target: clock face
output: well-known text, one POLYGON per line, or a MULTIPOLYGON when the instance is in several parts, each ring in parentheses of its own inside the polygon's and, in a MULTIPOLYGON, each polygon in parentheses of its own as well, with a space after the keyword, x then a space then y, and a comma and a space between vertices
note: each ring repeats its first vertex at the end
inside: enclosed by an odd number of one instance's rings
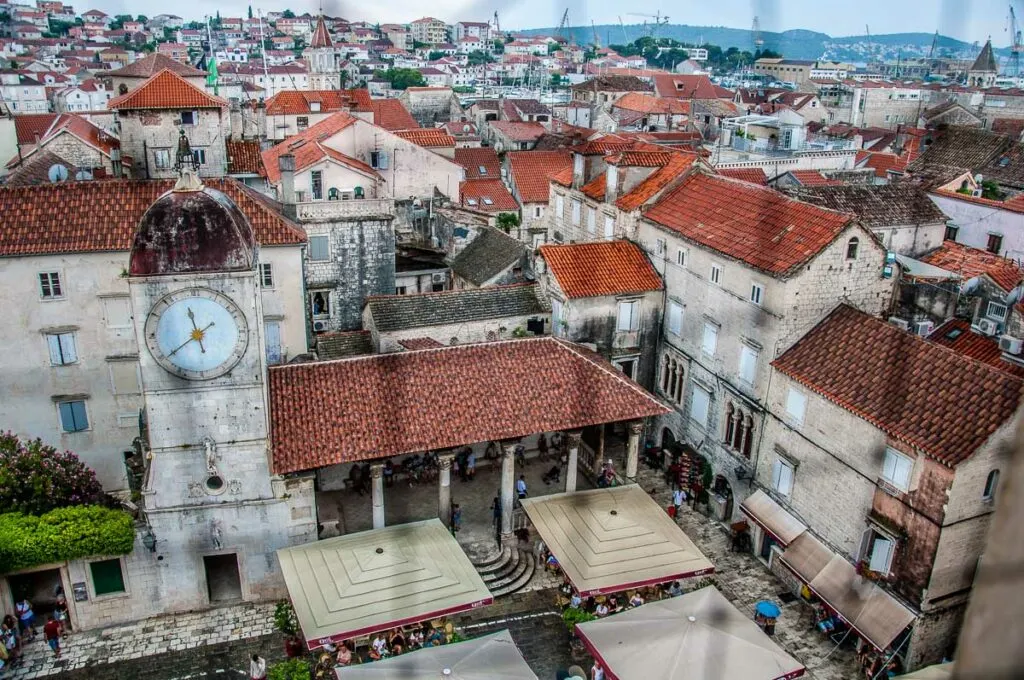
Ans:
POLYGON ((240 309, 227 296, 207 288, 190 288, 170 293, 159 300, 152 308, 145 324, 146 343, 152 355, 163 368, 183 378, 194 380, 207 380, 223 375, 236 365, 246 350, 248 339, 247 323, 240 309))

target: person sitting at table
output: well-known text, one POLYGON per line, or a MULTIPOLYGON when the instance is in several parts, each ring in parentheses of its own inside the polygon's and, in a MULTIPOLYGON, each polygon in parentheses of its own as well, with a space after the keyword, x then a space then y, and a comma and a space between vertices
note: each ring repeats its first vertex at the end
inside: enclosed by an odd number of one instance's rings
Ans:
POLYGON ((828 637, 835 629, 835 624, 832 618, 824 606, 820 606, 815 607, 815 624, 818 630, 822 632, 823 636, 828 637))
POLYGON ((426 647, 435 647, 444 644, 444 637, 441 631, 435 628, 431 627, 428 632, 424 643, 426 647))
POLYGON ((570 607, 575 609, 579 609, 582 604, 582 600, 581 596, 577 593, 573 592, 570 599, 570 607))
POLYGON ((336 660, 338 665, 343 666, 349 666, 352 664, 353 658, 352 652, 347 641, 341 643, 336 660))
POLYGON ((371 643, 368 654, 371 660, 379 660, 389 655, 389 652, 387 643, 382 632, 378 632, 375 636, 371 643))
POLYGON ((676 597, 682 595, 683 592, 680 583, 677 581, 673 581, 669 587, 668 591, 669 597, 676 597))
POLYGON ((406 651, 406 640, 400 629, 396 628, 393 631, 388 641, 391 655, 399 655, 405 651, 406 651))
POLYGON ((553 572, 558 571, 559 565, 557 560, 553 554, 548 553, 548 554, 545 560, 545 568, 549 571, 553 572))
POLYGON ((638 607, 644 604, 644 600, 639 591, 635 591, 629 600, 629 606, 632 608, 638 607))
POLYGON ((617 613, 621 611, 622 607, 618 600, 617 595, 610 595, 607 600, 607 606, 610 613, 617 613))
POLYGON ((424 634, 422 628, 415 628, 409 633, 408 640, 409 648, 412 650, 422 648, 424 643, 424 634))
POLYGON ((609 608, 606 603, 602 602, 602 603, 597 604, 595 611, 596 616, 600 618, 608 615, 609 611, 609 608))

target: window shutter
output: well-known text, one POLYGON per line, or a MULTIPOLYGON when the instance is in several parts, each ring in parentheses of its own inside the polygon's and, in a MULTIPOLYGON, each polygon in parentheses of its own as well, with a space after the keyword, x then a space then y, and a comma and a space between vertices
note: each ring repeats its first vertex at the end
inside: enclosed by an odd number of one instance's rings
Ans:
POLYGON ((772 476, 772 483, 773 487, 778 491, 780 487, 781 470, 782 466, 781 462, 777 460, 773 463, 772 476))
POLYGON ((76 401, 74 402, 70 402, 70 406, 75 428, 77 431, 88 429, 88 422, 86 414, 85 401, 76 401))
POLYGON ((874 541, 869 566, 872 571, 884 573, 888 572, 890 563, 890 559, 893 549, 893 541, 876 535, 874 541))
POLYGON ((743 381, 749 384, 753 384, 755 376, 758 353, 749 347, 742 345, 739 369, 740 377, 743 381))
POLYGON ((49 352, 51 365, 62 365, 62 360, 60 344, 60 336, 51 334, 46 336, 49 352))
POLYGON ((612 238, 614 235, 614 226, 615 222, 613 217, 609 216, 605 216, 604 234, 605 238, 612 238))
POLYGON ((682 317, 683 311, 682 306, 673 302, 669 302, 669 331, 677 335, 681 334, 682 317))
POLYGON ((630 330, 631 318, 632 314, 631 303, 621 302, 618 308, 618 330, 622 331, 626 331, 630 330))
POLYGON ((57 335, 60 345, 60 347, 63 358, 63 363, 73 363, 77 361, 77 353, 76 351, 74 335, 69 333, 57 335))

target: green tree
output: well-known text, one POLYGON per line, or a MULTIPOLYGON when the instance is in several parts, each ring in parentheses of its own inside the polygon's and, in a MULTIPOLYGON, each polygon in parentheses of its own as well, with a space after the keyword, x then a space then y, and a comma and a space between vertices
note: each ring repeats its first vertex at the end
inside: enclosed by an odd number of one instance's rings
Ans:
MULTIPOLYGON (((75 25, 74 23, 51 19, 49 21, 49 26, 48 37, 66 36, 75 25)), ((0 19, 0 23, 4 22, 0 19)))
POLYGON ((409 68, 391 68, 380 73, 381 77, 390 83, 393 89, 402 90, 412 87, 419 87, 425 85, 426 81, 418 70, 409 68))
POLYGON ((249 5, 248 8, 247 15, 249 19, 253 19, 253 10, 251 5, 249 5))
POLYGON ((290 602, 286 600, 282 600, 276 606, 274 616, 275 627, 286 636, 296 636, 299 632, 299 623, 290 602))
MULTIPOLYGON (((10 14, 7 12, 0 12, 0 24, 6 24, 10 23, 10 14)), ((51 24, 52 26, 52 19, 51 24)))
POLYGON ((140 14, 136 16, 136 21, 140 22, 144 24, 148 21, 148 17, 140 14))
POLYGON ((481 50, 473 50, 467 56, 468 64, 472 66, 482 64, 495 62, 495 58, 488 53, 481 50))
POLYGON ((295 14, 290 9, 286 9, 281 14, 282 18, 295 18, 295 14))
POLYGON ((762 58, 769 59, 782 58, 783 55, 780 53, 770 49, 756 50, 752 58, 755 60, 762 58))
POLYGON ((428 43, 421 42, 417 40, 413 40, 413 49, 415 50, 424 48, 429 47, 428 43))
POLYGON ((294 658, 286 661, 275 663, 268 668, 267 680, 310 680, 311 676, 311 668, 309 662, 300 658, 294 658))
POLYGON ((110 30, 118 30, 122 28, 125 22, 133 21, 133 16, 129 14, 122 14, 115 16, 110 25, 110 30))
POLYGON ((60 507, 102 503, 105 499, 105 494, 93 471, 69 451, 60 452, 39 440, 23 441, 11 432, 0 433, 0 513, 15 512, 38 515, 60 507))
POLYGON ((506 233, 519 226, 520 222, 518 214, 507 212, 502 212, 497 215, 496 221, 496 225, 506 233))
POLYGON ((505 42, 504 40, 499 38, 500 39, 494 39, 492 47, 494 52, 499 54, 504 52, 504 48, 505 42))
POLYGON ((550 83, 551 87, 556 88, 561 87, 563 83, 563 75, 557 73, 552 74, 550 83))
POLYGON ((444 52, 435 50, 430 52, 428 56, 428 61, 435 61, 443 58, 446 56, 444 52))

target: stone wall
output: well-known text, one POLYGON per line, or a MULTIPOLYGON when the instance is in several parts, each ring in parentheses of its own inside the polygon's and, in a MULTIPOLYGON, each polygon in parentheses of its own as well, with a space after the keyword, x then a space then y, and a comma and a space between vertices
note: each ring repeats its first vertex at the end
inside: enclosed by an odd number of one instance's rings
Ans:
POLYGON ((123 154, 131 156, 134 161, 133 176, 143 178, 177 178, 177 171, 173 168, 179 137, 179 130, 183 128, 193 150, 201 149, 205 151, 206 159, 199 171, 200 177, 223 177, 227 171, 227 158, 225 142, 231 135, 230 120, 225 109, 197 109, 198 119, 195 125, 181 126, 181 110, 154 111, 146 110, 123 110, 119 112, 121 148, 123 154), (155 154, 156 150, 167 150, 170 155, 170 166, 165 168, 157 168, 155 154))
POLYGON ((364 327, 370 331, 377 352, 386 353, 404 351, 399 341, 417 338, 430 338, 444 345, 454 345, 512 339, 515 329, 526 331, 528 322, 534 319, 543 319, 545 326, 545 335, 550 331, 550 317, 549 313, 520 316, 513 316, 445 325, 423 326, 397 331, 379 332, 370 322, 368 313, 364 313, 364 327))

